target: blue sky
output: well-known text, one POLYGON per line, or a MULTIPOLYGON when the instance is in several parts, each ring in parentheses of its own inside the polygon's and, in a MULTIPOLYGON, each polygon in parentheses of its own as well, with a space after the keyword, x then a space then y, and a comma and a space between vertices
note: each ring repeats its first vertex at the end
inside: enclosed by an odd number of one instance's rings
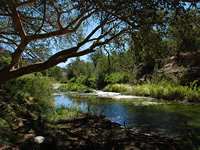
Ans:
MULTIPOLYGON (((89 27, 88 26, 86 33, 86 37, 92 30, 93 32, 93 29, 98 25, 94 22, 93 21, 89 27)), ((61 67, 63 67, 61 68, 67 67, 65 66, 71 62, 71 61, 75 59, 76 58, 72 58, 68 59, 65 63, 61 63, 57 65, 61 67)), ((85 61, 89 61, 88 56, 90 54, 82 56, 81 55, 80 59, 85 61)), ((91 44, 87 43, 80 49, 85 49, 89 47, 91 44)), ((95 33, 95 35, 91 38, 94 38, 94 36, 98 36, 99 32, 95 33)))

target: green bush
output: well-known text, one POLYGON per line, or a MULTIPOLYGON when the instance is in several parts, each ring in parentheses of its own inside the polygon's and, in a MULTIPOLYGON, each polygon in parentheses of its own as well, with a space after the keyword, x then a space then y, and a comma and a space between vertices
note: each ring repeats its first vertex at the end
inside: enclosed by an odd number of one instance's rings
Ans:
POLYGON ((4 66, 8 66, 11 62, 12 58, 11 60, 11 57, 0 57, 0 69, 4 67, 4 66))
POLYGON ((184 150, 200 150, 200 136, 199 132, 192 131, 185 133, 186 134, 182 137, 182 141, 184 142, 180 143, 180 147, 184 150))
POLYGON ((97 78, 95 77, 92 77, 88 78, 89 85, 87 86, 93 88, 97 88, 98 87, 97 82, 97 78))
POLYGON ((115 72, 117 73, 106 74, 105 77, 104 82, 107 84, 124 83, 128 83, 129 79, 127 75, 119 73, 115 72))
POLYGON ((52 94, 53 93, 53 89, 51 88, 51 84, 52 84, 49 78, 41 76, 41 74, 37 73, 39 74, 32 74, 26 75, 16 79, 11 80, 2 85, 2 89, 6 90, 7 94, 6 96, 6 100, 11 102, 14 103, 22 104, 26 104, 29 102, 29 98, 31 98, 34 102, 38 104, 38 107, 41 107, 41 110, 44 110, 55 107, 54 106, 54 102, 52 94))
POLYGON ((85 86, 89 85, 88 76, 86 75, 82 75, 75 81, 78 83, 82 84, 83 85, 87 85, 85 86))
POLYGON ((77 77, 76 83, 84 85, 88 87, 95 88, 97 88, 97 78, 95 77, 90 77, 86 75, 81 75, 78 79, 77 77))
POLYGON ((128 85, 122 84, 112 84, 114 85, 111 84, 109 85, 108 85, 102 90, 105 91, 112 92, 116 92, 125 93, 123 92, 128 93, 132 93, 132 87, 128 85))
POLYGON ((62 108, 52 110, 46 117, 47 120, 49 121, 53 121, 55 123, 57 121, 71 118, 72 117, 76 116, 80 114, 81 114, 80 107, 81 106, 74 107, 66 108, 63 106, 60 107, 62 108))
POLYGON ((58 90, 62 92, 71 91, 80 91, 83 90, 81 91, 93 92, 93 90, 92 89, 87 87, 87 86, 77 83, 70 83, 68 84, 64 84, 59 87, 58 90))

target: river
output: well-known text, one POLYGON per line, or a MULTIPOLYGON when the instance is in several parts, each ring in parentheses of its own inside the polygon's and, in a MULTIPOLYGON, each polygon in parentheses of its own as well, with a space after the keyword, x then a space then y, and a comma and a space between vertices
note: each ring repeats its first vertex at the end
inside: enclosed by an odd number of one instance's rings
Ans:
POLYGON ((99 91, 94 94, 67 93, 63 94, 56 94, 55 99, 56 108, 60 108, 62 105, 66 107, 79 107, 83 111, 88 111, 99 114, 103 114, 107 116, 107 118, 120 124, 123 126, 130 126, 139 131, 142 132, 153 134, 172 136, 182 133, 185 129, 190 127, 193 128, 200 128, 200 107, 198 106, 176 103, 178 102, 170 102, 162 100, 158 100, 150 98, 144 98, 133 96, 121 95, 118 93, 108 92, 104 92, 99 91))

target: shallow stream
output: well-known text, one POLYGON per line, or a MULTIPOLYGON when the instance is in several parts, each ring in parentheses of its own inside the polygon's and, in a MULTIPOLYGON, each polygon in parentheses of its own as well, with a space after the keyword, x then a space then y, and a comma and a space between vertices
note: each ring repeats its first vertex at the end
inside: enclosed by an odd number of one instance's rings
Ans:
POLYGON ((59 94, 55 96, 55 100, 56 108, 60 108, 63 104, 64 107, 78 107, 84 111, 88 111, 99 114, 106 114, 107 118, 116 122, 123 126, 127 126, 132 127, 137 130, 147 133, 172 136, 180 133, 185 131, 185 129, 190 127, 195 128, 200 128, 200 106, 196 106, 192 105, 182 104, 174 102, 169 102, 161 100, 158 100, 150 98, 144 98, 132 96, 121 95, 117 93, 96 91, 96 95, 87 94, 71 93, 59 94))

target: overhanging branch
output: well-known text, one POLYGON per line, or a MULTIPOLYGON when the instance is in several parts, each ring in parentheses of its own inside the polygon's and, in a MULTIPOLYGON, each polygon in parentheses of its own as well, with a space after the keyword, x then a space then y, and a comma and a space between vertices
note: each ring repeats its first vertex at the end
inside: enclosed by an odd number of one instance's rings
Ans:
POLYGON ((100 36, 97 42, 95 42, 88 48, 84 50, 80 51, 78 51, 81 46, 86 43, 86 41, 79 44, 75 47, 59 52, 55 54, 47 60, 45 61, 34 64, 28 65, 28 66, 15 69, 13 68, 6 68, 0 69, 0 85, 13 78, 19 77, 23 75, 31 73, 45 70, 54 66, 62 62, 66 62, 69 58, 82 56, 93 52, 96 47, 109 43, 111 40, 120 35, 124 32, 130 29, 128 27, 128 29, 120 31, 119 33, 107 39, 103 42, 99 42, 99 41, 102 37, 100 36), (6 76, 5 74, 6 72, 6 76))

